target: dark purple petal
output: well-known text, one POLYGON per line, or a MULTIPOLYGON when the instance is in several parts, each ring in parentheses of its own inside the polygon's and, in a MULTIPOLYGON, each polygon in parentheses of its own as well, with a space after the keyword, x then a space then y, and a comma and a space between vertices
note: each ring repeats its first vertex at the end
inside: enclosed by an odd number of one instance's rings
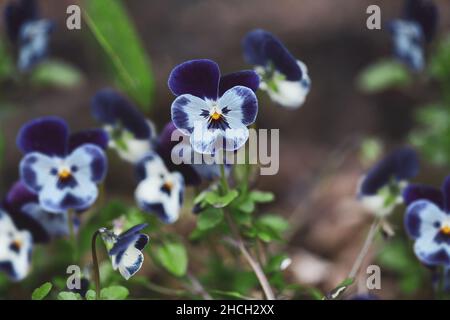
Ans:
POLYGON ((66 122, 62 119, 58 117, 49 116, 40 118, 30 121, 21 127, 17 137, 17 144, 19 149, 25 154, 31 152, 36 151, 52 156, 63 156, 67 153, 68 133, 68 128, 66 122))
POLYGON ((420 233, 422 221, 421 215, 421 211, 426 210, 428 203, 427 201, 418 201, 408 207, 404 218, 404 222, 405 228, 408 234, 412 239, 416 239, 420 237, 422 233, 420 233))
POLYGON ((106 150, 108 145, 108 141, 109 139, 108 135, 104 130, 100 129, 92 129, 88 130, 85 130, 74 133, 69 136, 69 153, 71 152, 80 146, 84 144, 93 144, 99 147, 104 150, 106 150))
POLYGON ((168 122, 159 136, 156 147, 156 151, 164 162, 169 171, 177 171, 181 173, 187 185, 196 185, 200 184, 201 180, 195 169, 191 165, 187 164, 181 164, 177 165, 172 162, 171 158, 171 154, 173 147, 179 143, 179 141, 171 141, 172 133, 176 130, 178 130, 172 122, 168 122))
POLYGON ((427 200, 435 204, 442 209, 444 208, 444 201, 442 191, 436 188, 424 185, 420 185, 414 184, 416 185, 410 185, 404 190, 403 194, 403 198, 406 206, 410 205, 413 202, 417 200, 427 200))
POLYGON ((417 155, 415 151, 406 147, 395 150, 371 169, 362 182, 360 192, 361 195, 374 195, 384 186, 389 183, 391 179, 400 180, 407 180, 417 176, 419 169, 419 164, 417 155))
POLYGON ((168 85, 173 94, 177 96, 185 94, 190 94, 203 99, 206 98, 214 100, 218 99, 218 94, 220 75, 219 66, 214 61, 205 59, 199 59, 197 60, 191 60, 183 63, 175 67, 169 76, 168 85))
POLYGON ((425 35, 425 39, 429 42, 431 41, 436 33, 437 28, 439 19, 439 14, 437 6, 430 0, 407 0, 405 7, 405 18, 409 20, 413 20, 420 24, 425 35))
POLYGON ((151 129, 145 118, 132 103, 114 90, 106 88, 98 91, 91 101, 91 109, 93 117, 100 122, 114 126, 117 125, 123 126, 127 130, 134 134, 136 139, 151 139, 151 129))
POLYGON ((91 172, 91 178, 93 182, 98 183, 104 180, 105 176, 106 176, 108 164, 106 156, 102 149, 94 145, 85 145, 84 148, 85 150, 92 158, 90 162, 91 172))
POLYGON ((120 234, 119 238, 125 237, 130 235, 138 233, 142 230, 148 226, 147 222, 142 224, 139 224, 135 226, 132 227, 126 231, 120 234))
POLYGON ((243 44, 244 56, 248 63, 256 65, 267 66, 272 63, 276 70, 285 75, 287 80, 292 81, 299 81, 302 77, 302 72, 300 67, 297 62, 297 60, 273 34, 261 29, 257 29, 248 33, 243 40, 243 44))
POLYGON ((5 199, 5 203, 7 207, 15 210, 19 210, 24 204, 32 202, 38 202, 38 198, 36 194, 30 191, 21 181, 17 181, 9 190, 5 199))
POLYGON ((442 191, 444 199, 444 210, 448 213, 450 213, 450 176, 447 176, 443 184, 442 191))
POLYGON ((8 36, 13 43, 17 43, 21 27, 27 22, 38 19, 38 11, 36 1, 32 0, 18 0, 16 1, 11 1, 6 5, 4 13, 5 21, 5 28, 7 32, 8 36))
POLYGON ((256 72, 249 70, 245 70, 237 72, 228 74, 221 77, 219 87, 219 97, 223 95, 226 91, 236 86, 242 86, 250 88, 255 93, 259 87, 260 82, 260 78, 256 72))

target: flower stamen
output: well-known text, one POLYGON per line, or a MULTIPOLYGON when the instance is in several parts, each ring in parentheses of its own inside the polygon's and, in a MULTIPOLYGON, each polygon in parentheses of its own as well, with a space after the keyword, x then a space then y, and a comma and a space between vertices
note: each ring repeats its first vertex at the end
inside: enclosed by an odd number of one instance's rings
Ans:
POLYGON ((58 175, 60 179, 65 180, 69 179, 71 177, 71 173, 69 169, 63 168, 63 169, 59 171, 58 175))
POLYGON ((440 230, 441 232, 442 233, 446 235, 450 235, 450 225, 446 224, 443 226, 442 226, 440 230))

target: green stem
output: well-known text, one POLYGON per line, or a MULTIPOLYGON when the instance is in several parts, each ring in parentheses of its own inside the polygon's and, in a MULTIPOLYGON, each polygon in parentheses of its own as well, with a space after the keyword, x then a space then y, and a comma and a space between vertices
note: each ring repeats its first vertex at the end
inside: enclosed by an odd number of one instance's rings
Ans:
POLYGON ((100 233, 100 230, 97 230, 94 234, 92 238, 91 249, 92 256, 92 260, 94 272, 94 278, 96 293, 96 299, 99 300, 100 298, 100 274, 98 261, 96 249, 96 243, 97 237, 100 233))

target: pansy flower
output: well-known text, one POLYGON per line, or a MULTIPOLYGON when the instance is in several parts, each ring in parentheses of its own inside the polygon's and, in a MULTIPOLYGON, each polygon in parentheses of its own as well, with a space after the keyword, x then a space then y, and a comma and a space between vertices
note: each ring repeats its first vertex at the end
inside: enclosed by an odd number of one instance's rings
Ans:
POLYGON ((438 21, 438 10, 435 4, 430 0, 407 0, 405 7, 403 18, 392 20, 389 25, 389 29, 392 35, 395 55, 413 70, 418 71, 423 70, 425 63, 424 45, 432 40, 436 32, 438 21))
POLYGON ((405 189, 404 196, 405 202, 408 206, 406 211, 405 220, 405 227, 408 234, 414 241, 414 250, 416 255, 421 262, 428 266, 443 266, 450 267, 450 175, 445 180, 441 190, 432 187, 421 185, 411 185, 405 189))
POLYGON ((247 126, 255 121, 258 109, 257 99, 254 93, 259 85, 259 76, 252 71, 243 71, 221 76, 219 66, 211 60, 201 59, 184 62, 173 69, 169 77, 168 85, 173 94, 177 96, 171 107, 172 120, 175 126, 184 134, 190 136, 190 142, 195 152, 203 154, 214 154, 219 150, 234 151, 243 146, 249 137, 247 126))
MULTIPOLYGON (((195 159, 202 159, 202 155, 195 152, 189 142, 188 137, 183 135, 175 126, 173 122, 169 122, 164 128, 158 138, 156 145, 156 150, 170 171, 177 171, 182 174, 186 185, 195 185, 200 183, 203 179, 208 180, 212 180, 220 177, 220 164, 214 163, 209 164, 202 161, 202 163, 195 163, 195 159)), ((230 173, 231 166, 226 164, 225 168, 227 176, 230 173)))
POLYGON ((18 230, 9 215, 2 209, 0 209, 0 270, 4 271, 13 281, 20 281, 26 277, 30 268, 33 243, 31 233, 26 230, 18 230))
POLYGON ((408 181, 417 175, 419 170, 419 165, 417 155, 414 150, 405 147, 394 151, 374 166, 360 182, 358 190, 358 198, 364 206, 373 213, 380 216, 384 216, 392 212, 396 205, 400 204, 403 200, 402 195, 403 190, 406 186, 408 181))
POLYGON ((256 66, 255 69, 261 78, 261 83, 260 88, 268 93, 271 99, 280 105, 289 108, 298 108, 304 104, 306 97, 310 90, 311 84, 306 65, 291 54, 278 38, 272 34, 262 29, 257 29, 248 33, 244 38, 242 43, 244 52, 244 56, 247 62, 256 66))
POLYGON ((94 203, 98 195, 97 184, 104 179, 107 169, 107 159, 103 151, 107 137, 102 130, 95 130, 69 135, 69 130, 65 121, 57 117, 44 117, 30 121, 21 128, 17 138, 18 147, 25 154, 20 163, 20 174, 21 180, 28 189, 37 194, 40 207, 47 212, 62 213, 69 209, 82 210, 86 209, 94 203))
POLYGON ((12 43, 17 47, 18 53, 18 69, 25 72, 41 61, 47 56, 48 50, 49 37, 54 25, 52 21, 45 19, 40 19, 38 14, 37 5, 34 0, 19 0, 9 2, 5 9, 5 20, 7 33, 12 43))
POLYGON ((149 241, 148 235, 140 233, 141 230, 145 228, 148 224, 139 224, 122 233, 118 235, 113 232, 103 228, 99 230, 102 238, 107 248, 112 264, 114 270, 118 269, 121 275, 127 280, 139 271, 144 261, 144 256, 142 251, 149 241))
POLYGON ((118 155, 125 160, 134 163, 138 162, 151 148, 154 135, 154 131, 153 124, 143 116, 133 104, 124 97, 112 89, 102 89, 96 93, 91 102, 91 109, 93 117, 98 121, 104 124, 104 128, 110 136, 109 147, 117 151, 118 155))
MULTIPOLYGON (((55 238, 61 237, 69 235, 69 222, 67 212, 55 213, 46 211, 40 206, 37 195, 29 190, 23 183, 19 181, 14 184, 9 191, 4 201, 4 206, 10 214, 16 226, 21 229, 25 229, 31 232, 34 243, 45 243, 55 238)), ((80 223, 79 218, 75 216, 73 224, 76 228, 80 223)))
POLYGON ((135 198, 138 205, 143 211, 155 214, 165 223, 172 223, 178 220, 183 201, 184 189, 184 180, 182 175, 178 172, 170 172, 166 167, 162 159, 154 152, 150 152, 136 165, 136 175, 139 182, 135 192, 135 198))

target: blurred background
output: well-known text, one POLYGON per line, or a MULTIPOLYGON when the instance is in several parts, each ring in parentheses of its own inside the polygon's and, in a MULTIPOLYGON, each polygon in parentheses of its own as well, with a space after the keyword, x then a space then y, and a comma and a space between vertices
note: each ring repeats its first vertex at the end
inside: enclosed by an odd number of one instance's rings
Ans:
MULTIPOLYGON (((401 16, 403 1, 349 0, 173 0, 159 1, 129 0, 123 2, 149 57, 154 80, 153 99, 146 114, 161 129, 170 118, 170 107, 173 97, 167 86, 168 75, 174 66, 188 59, 207 58, 217 61, 224 73, 252 67, 244 62, 240 41, 246 33, 255 28, 263 28, 277 35, 295 56, 307 64, 312 82, 312 89, 303 107, 297 110, 286 110, 272 103, 266 95, 260 94, 258 128, 280 128, 280 170, 277 175, 258 177, 258 189, 274 191, 276 202, 262 208, 266 212, 275 212, 289 220, 291 226, 284 241, 274 246, 287 252, 293 262, 285 272, 288 282, 315 287, 327 292, 344 280, 360 248, 372 220, 355 199, 358 180, 376 160, 394 147, 409 144, 412 132, 420 126, 416 117, 417 109, 442 98, 438 83, 424 76, 418 76, 409 86, 368 93, 358 87, 358 76, 372 63, 392 56, 391 39, 385 27, 388 20, 401 16), (383 30, 366 29, 366 8, 372 4, 381 6, 383 30)), ((81 30, 66 30, 65 23, 67 6, 78 2, 74 0, 40 0, 41 16, 55 20, 57 25, 51 40, 50 57, 68 63, 78 70, 83 80, 68 88, 34 85, 28 82, 0 81, 0 130, 3 136, 4 159, 1 164, 0 181, 3 195, 18 176, 17 166, 21 156, 15 144, 16 133, 24 122, 42 115, 58 115, 66 118, 73 130, 98 126, 90 115, 89 105, 91 97, 101 88, 115 86, 109 75, 104 53, 92 35, 84 19, 81 30)), ((380 239, 371 251, 365 264, 380 263, 382 272, 382 289, 372 293, 386 299, 401 298, 428 298, 431 294, 428 272, 414 258, 411 243, 403 237, 402 219, 404 208, 400 207, 391 219, 397 235, 389 240, 380 239)), ((131 202, 135 183, 131 168, 126 167, 117 157, 112 157, 106 186, 109 198, 120 198, 131 202)), ((449 171, 449 162, 436 164, 420 152, 422 169, 417 181, 438 186, 449 171)), ((429 57, 450 29, 450 1, 436 0, 441 15, 437 39, 428 49, 429 57)), ((167 229, 188 236, 195 224, 195 218, 187 206, 181 220, 167 229)), ((22 284, 6 285, 3 298, 23 297, 27 292, 22 284)), ((194 272, 202 251, 201 247, 192 246, 189 251, 194 272)), ((363 267, 359 283, 352 292, 364 292, 365 276, 363 267)), ((147 265, 149 277, 156 277, 151 268, 147 265)), ((0 12, 4 10, 5 0, 0 0, 0 12)))

